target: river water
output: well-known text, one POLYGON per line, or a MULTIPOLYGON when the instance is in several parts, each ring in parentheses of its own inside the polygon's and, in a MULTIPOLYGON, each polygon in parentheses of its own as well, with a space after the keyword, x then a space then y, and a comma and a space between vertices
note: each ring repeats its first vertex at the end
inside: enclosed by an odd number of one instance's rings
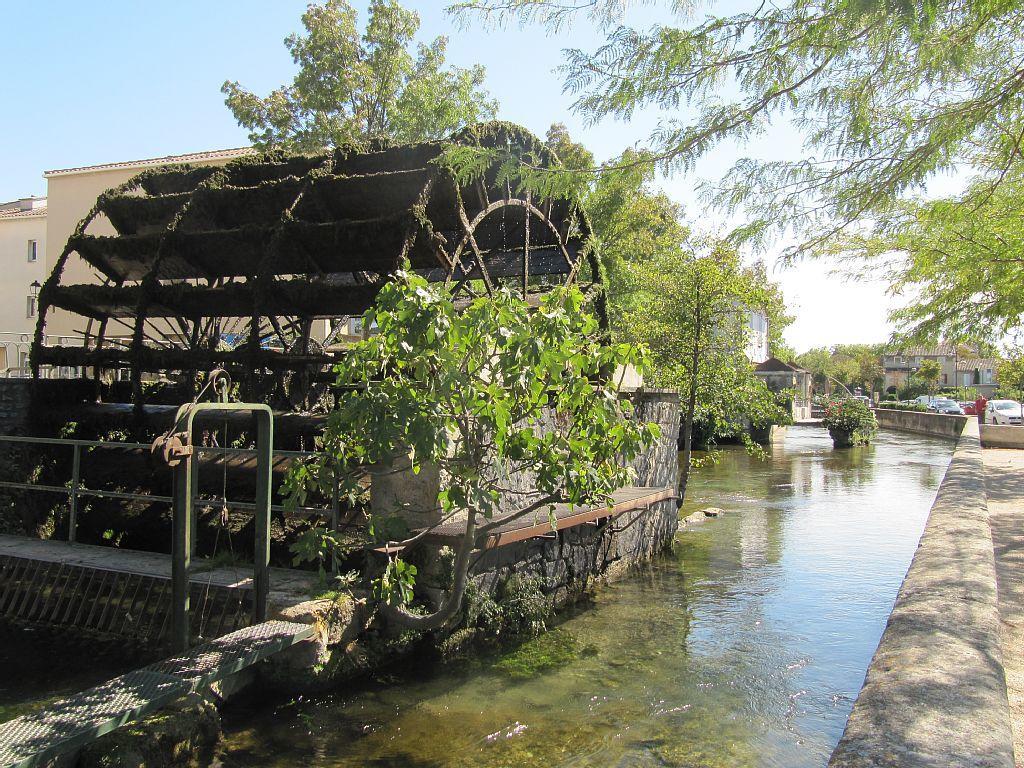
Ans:
POLYGON ((680 533, 674 551, 633 576, 602 589, 543 637, 505 655, 388 676, 326 696, 285 700, 248 697, 225 711, 226 738, 219 758, 223 766, 391 766, 409 768, 440 766, 674 766, 698 768, 757 766, 823 766, 839 737, 923 528, 927 513, 952 452, 952 442, 883 431, 874 445, 836 451, 821 428, 793 427, 765 461, 749 457, 742 450, 724 449, 721 462, 695 471, 683 515, 713 504, 726 513, 680 533))

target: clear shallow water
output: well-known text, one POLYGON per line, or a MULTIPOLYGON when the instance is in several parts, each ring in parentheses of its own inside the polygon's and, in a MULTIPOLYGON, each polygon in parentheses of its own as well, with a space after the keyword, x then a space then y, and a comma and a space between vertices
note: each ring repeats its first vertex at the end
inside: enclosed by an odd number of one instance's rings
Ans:
POLYGON ((504 656, 396 675, 328 696, 294 701, 253 699, 231 706, 225 714, 227 735, 219 758, 225 767, 250 766, 676 766, 707 768, 753 766, 822 766, 837 742, 923 528, 928 510, 952 452, 951 442, 883 431, 875 445, 834 451, 826 432, 817 428, 790 428, 786 441, 763 462, 727 449, 720 464, 696 471, 682 515, 712 504, 727 514, 679 534, 674 552, 629 578, 602 589, 545 637, 504 656), (562 656, 560 664, 534 674, 523 674, 523 658, 562 656))

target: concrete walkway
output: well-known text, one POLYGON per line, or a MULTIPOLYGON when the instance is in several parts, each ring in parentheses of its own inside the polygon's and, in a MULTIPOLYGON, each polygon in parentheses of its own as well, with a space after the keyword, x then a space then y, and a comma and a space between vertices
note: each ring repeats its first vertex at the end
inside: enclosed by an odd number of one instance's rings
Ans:
POLYGON ((984 449, 985 480, 995 553, 1000 615, 1002 623, 1003 660, 1006 677, 1016 760, 1017 766, 1024 766, 1024 450, 984 449))
MULTIPOLYGON (((170 579, 172 566, 170 555, 89 545, 0 534, 0 555, 93 568, 108 571, 146 575, 170 579)), ((318 584, 316 574, 306 571, 277 568, 270 568, 270 604, 280 610, 307 601, 318 584)), ((203 559, 194 559, 191 579, 193 583, 231 588, 252 588, 252 565, 222 566, 211 568, 203 559)))

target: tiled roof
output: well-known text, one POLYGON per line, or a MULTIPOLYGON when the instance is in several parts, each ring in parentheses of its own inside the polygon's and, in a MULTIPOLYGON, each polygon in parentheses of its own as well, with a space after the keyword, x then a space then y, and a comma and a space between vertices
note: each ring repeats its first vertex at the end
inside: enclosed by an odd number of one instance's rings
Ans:
POLYGON ((983 370, 988 369, 995 370, 998 366, 998 361, 993 358, 966 358, 957 361, 957 371, 964 371, 983 370))
POLYGON ((221 159, 232 159, 254 154, 255 150, 251 147, 217 150, 137 160, 45 171, 43 175, 47 178, 56 176, 98 171, 147 167, 154 167, 173 164, 196 163, 221 159))
POLYGON ((755 371, 760 372, 805 372, 805 369, 799 367, 793 364, 787 363, 775 357, 771 357, 766 360, 755 367, 755 371))
POLYGON ((920 346, 911 347, 887 351, 886 354, 891 356, 916 357, 955 356, 957 353, 955 345, 943 343, 928 347, 920 346))
POLYGON ((0 220, 19 219, 45 217, 47 212, 47 208, 44 206, 26 210, 16 209, 0 210, 0 220))

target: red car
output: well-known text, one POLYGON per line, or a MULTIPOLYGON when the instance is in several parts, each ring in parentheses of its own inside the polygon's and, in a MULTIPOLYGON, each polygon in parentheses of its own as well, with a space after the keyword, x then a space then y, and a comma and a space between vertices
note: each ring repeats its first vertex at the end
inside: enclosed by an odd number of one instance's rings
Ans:
POLYGON ((969 402, 965 401, 959 403, 963 411, 964 415, 977 415, 977 410, 974 402, 969 402))

